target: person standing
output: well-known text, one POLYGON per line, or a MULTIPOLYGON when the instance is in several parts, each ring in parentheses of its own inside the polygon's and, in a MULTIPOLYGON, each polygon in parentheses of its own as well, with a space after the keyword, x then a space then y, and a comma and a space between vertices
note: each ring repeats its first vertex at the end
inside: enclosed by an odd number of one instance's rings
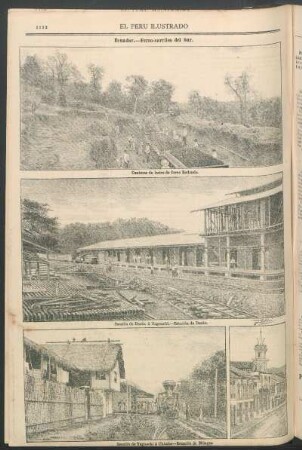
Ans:
POLYGON ((130 157, 126 150, 124 150, 123 157, 123 164, 124 168, 129 168, 130 161, 130 157))
POLYGON ((187 144, 187 140, 188 130, 186 126, 184 126, 182 132, 182 141, 184 146, 188 145, 187 144))
POLYGON ((147 142, 145 146, 145 150, 146 160, 148 163, 150 160, 151 146, 149 142, 147 142))

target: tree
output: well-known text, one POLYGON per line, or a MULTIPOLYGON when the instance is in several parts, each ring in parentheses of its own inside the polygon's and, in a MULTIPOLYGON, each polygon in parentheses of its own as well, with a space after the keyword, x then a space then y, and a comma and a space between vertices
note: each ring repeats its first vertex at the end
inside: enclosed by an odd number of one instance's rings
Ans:
POLYGON ((191 375, 193 379, 201 380, 206 379, 214 379, 214 375, 217 368, 221 378, 226 380, 226 366, 225 351, 218 351, 209 358, 205 360, 199 365, 194 368, 191 375))
POLYGON ((31 86, 40 87, 42 83, 43 79, 43 75, 42 64, 38 57, 35 55, 28 55, 25 60, 22 66, 21 67, 21 77, 24 82, 31 86))
POLYGON ((235 96, 239 103, 240 107, 240 114, 241 124, 247 125, 247 103, 248 95, 250 92, 250 76, 245 70, 242 74, 237 77, 233 77, 228 74, 225 77, 225 84, 231 91, 235 96))
POLYGON ((49 76, 54 88, 58 87, 58 102, 61 106, 65 106, 67 102, 66 97, 66 87, 69 81, 80 81, 82 77, 75 65, 68 61, 68 57, 65 53, 61 53, 57 51, 54 55, 48 57, 47 68, 48 68, 49 76))
POLYGON ((36 111, 39 107, 41 103, 42 99, 39 90, 33 88, 35 87, 31 86, 30 87, 22 91, 22 103, 24 108, 28 110, 34 115, 36 111))
POLYGON ((90 86, 93 100, 98 101, 100 100, 101 94, 101 84, 104 73, 104 69, 100 66, 98 66, 94 64, 89 64, 88 69, 90 76, 90 86))
POLYGON ((128 83, 128 84, 126 88, 129 94, 131 104, 133 105, 133 110, 131 111, 135 114, 137 110, 138 102, 144 95, 146 91, 148 84, 147 80, 142 76, 138 75, 132 75, 125 78, 128 83))
POLYGON ((202 108, 202 98, 200 94, 197 90, 195 90, 190 92, 188 100, 189 106, 195 114, 199 117, 201 116, 202 108))
POLYGON ((156 81, 151 84, 151 88, 149 96, 150 100, 150 109, 157 113, 167 112, 171 104, 172 97, 174 90, 174 86, 170 83, 165 80, 161 79, 156 81))
POLYGON ((180 394, 181 398, 185 398, 190 403, 192 412, 197 416, 203 415, 213 417, 216 411, 217 417, 225 417, 226 413, 226 361, 225 352, 222 350, 215 353, 207 359, 203 361, 194 368, 186 382, 182 383, 182 388, 180 394))
POLYGON ((269 126, 279 128, 281 128, 282 124, 282 106, 280 97, 274 97, 276 98, 264 99, 258 99, 251 102, 249 106, 249 117, 251 122, 253 126, 269 126))
POLYGON ((57 217, 49 217, 50 210, 47 204, 43 204, 38 202, 27 199, 24 199, 22 203, 22 234, 24 238, 28 238, 36 243, 51 249, 56 249, 58 242, 58 230, 59 230, 57 217))
POLYGON ((180 231, 169 228, 169 227, 158 222, 152 221, 146 218, 133 218, 131 219, 118 219, 112 222, 94 223, 89 224, 77 223, 69 224, 60 229, 59 238, 59 245, 64 253, 74 253, 78 248, 99 242, 104 241, 124 238, 128 238, 142 236, 149 236, 163 234, 174 233, 180 231))
POLYGON ((120 82, 114 80, 109 83, 109 84, 106 90, 103 95, 104 102, 109 108, 118 109, 122 109, 124 102, 124 94, 122 90, 122 86, 120 82))

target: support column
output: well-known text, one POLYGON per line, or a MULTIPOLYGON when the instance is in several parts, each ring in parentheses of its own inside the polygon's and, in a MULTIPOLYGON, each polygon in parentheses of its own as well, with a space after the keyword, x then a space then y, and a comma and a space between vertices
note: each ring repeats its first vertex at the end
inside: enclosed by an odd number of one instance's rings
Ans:
POLYGON ((265 264, 265 234, 263 233, 261 233, 260 238, 260 272, 261 270, 260 280, 264 280, 265 264))
MULTIPOLYGON (((208 269, 208 239, 209 238, 205 237, 204 250, 204 265, 205 269, 208 269)), ((208 277, 209 273, 208 270, 205 270, 205 275, 207 275, 208 277)))
POLYGON ((226 257, 227 269, 225 273, 226 278, 227 277, 230 277, 231 273, 230 272, 231 267, 230 266, 230 236, 226 236, 226 257))

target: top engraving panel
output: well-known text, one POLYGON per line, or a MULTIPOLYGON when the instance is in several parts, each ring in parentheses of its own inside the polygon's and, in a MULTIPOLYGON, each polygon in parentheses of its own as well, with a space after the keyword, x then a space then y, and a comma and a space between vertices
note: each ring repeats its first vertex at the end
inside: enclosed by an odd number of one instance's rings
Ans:
POLYGON ((88 48, 22 47, 20 51, 21 149, 21 170, 169 169, 268 166, 282 164, 282 125, 280 43, 252 46, 208 47, 153 46, 149 45, 136 47, 88 48))

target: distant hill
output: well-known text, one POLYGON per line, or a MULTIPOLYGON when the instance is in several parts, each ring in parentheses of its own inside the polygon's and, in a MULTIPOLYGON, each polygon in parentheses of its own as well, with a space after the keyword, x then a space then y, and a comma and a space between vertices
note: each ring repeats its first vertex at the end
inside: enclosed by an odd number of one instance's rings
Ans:
POLYGON ((111 222, 86 224, 80 223, 73 223, 65 226, 59 230, 58 245, 62 253, 66 253, 73 254, 77 248, 87 246, 98 242, 118 239, 145 236, 152 236, 162 234, 167 234, 180 232, 183 231, 174 229, 155 221, 150 220, 146 218, 133 218, 128 220, 121 219, 111 222))

